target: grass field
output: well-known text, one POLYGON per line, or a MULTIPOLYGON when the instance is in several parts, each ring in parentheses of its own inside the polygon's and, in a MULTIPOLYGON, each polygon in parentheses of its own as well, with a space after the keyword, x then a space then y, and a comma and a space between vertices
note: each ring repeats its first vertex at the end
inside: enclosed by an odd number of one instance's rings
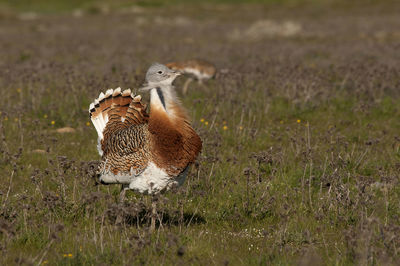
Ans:
MULTIPOLYGON (((399 48, 400 36, 399 5, 335 9, 307 6, 297 9, 280 7, 241 5, 239 9, 234 6, 225 5, 197 10, 189 6, 177 9, 143 8, 113 10, 106 14, 75 14, 4 17, 0 22, 0 179, 0 264, 47 265, 130 265, 134 264, 257 265, 273 264, 326 265, 395 265, 400 263, 400 160, 400 63, 399 48), (186 183, 181 187, 158 197, 159 220, 156 232, 149 234, 150 198, 129 191, 124 202, 119 201, 120 186, 97 185, 94 175, 99 157, 96 149, 97 135, 88 117, 88 105, 100 92, 110 87, 137 88, 143 83, 146 69, 153 61, 164 62, 196 57, 214 62, 222 72, 204 86, 192 84, 182 101, 193 120, 193 124, 203 141, 203 150, 186 183), (71 127, 73 132, 59 133, 57 129, 71 127)), ((176 81, 176 87, 179 92, 185 78, 176 81)))

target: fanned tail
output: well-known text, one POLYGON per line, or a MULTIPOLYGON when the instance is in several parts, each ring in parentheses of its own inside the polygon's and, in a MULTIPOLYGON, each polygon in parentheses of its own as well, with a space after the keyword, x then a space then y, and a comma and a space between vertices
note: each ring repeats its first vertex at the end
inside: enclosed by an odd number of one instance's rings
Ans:
MULTIPOLYGON (((100 140, 103 139, 103 132, 106 125, 109 119, 108 113, 114 100, 120 99, 121 93, 121 88, 114 89, 116 90, 111 89, 107 90, 105 94, 101 92, 98 98, 94 102, 90 104, 89 111, 90 117, 95 128, 98 134, 100 140)), ((130 98, 129 102, 132 100, 130 98)))
POLYGON ((140 102, 141 98, 140 95, 133 97, 130 88, 121 92, 121 87, 114 90, 112 89, 107 90, 105 94, 101 92, 98 98, 94 102, 90 104, 89 115, 101 141, 104 137, 104 130, 109 122, 117 120, 124 122, 127 118, 126 122, 135 124, 143 122, 143 116, 147 116, 147 113, 145 112, 146 106, 140 102))
POLYGON ((126 119, 125 123, 130 124, 138 124, 147 123, 148 119, 148 115, 146 111, 146 105, 142 104, 141 101, 141 96, 137 94, 130 103, 128 108, 126 112, 125 119, 126 119))
POLYGON ((91 120, 98 134, 98 149, 101 156, 103 152, 101 146, 102 140, 109 134, 113 132, 118 128, 124 128, 134 124, 139 124, 147 121, 146 106, 141 103, 141 95, 133 96, 130 89, 125 90, 121 92, 121 87, 114 90, 112 89, 107 90, 105 94, 101 92, 98 98, 94 102, 90 104, 89 111, 91 120), (112 130, 106 130, 111 127, 112 130))

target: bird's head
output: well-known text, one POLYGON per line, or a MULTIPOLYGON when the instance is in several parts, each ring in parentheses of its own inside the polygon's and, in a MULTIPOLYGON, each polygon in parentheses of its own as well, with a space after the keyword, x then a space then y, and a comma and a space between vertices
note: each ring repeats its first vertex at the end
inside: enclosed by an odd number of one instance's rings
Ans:
POLYGON ((175 78, 180 75, 180 72, 173 70, 162 64, 156 63, 155 63, 151 65, 146 74, 146 81, 148 85, 171 85, 175 78))

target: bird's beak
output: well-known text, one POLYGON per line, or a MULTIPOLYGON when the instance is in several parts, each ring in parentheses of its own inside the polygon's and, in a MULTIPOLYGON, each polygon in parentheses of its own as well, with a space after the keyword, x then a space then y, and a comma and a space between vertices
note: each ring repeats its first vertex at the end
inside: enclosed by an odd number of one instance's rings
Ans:
POLYGON ((181 73, 177 71, 171 71, 168 75, 169 78, 174 78, 174 80, 177 76, 181 75, 181 73))

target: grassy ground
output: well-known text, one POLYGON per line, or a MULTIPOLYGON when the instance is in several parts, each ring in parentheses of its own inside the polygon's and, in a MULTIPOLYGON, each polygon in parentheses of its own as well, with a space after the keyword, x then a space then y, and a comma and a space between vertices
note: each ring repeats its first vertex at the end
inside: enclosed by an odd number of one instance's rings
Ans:
MULTIPOLYGON (((240 10, 230 7, 207 13, 179 10, 170 15, 158 9, 74 17, 70 15, 0 20, 0 112, 0 232, 0 264, 62 264, 234 264, 325 264, 329 265, 366 264, 398 264, 400 260, 400 189, 399 185, 400 157, 399 85, 400 75, 398 5, 386 8, 384 13, 376 9, 346 10, 293 10, 245 7, 240 10), (224 70, 204 87, 192 83, 188 96, 182 99, 204 143, 202 154, 183 187, 158 197, 160 223, 155 234, 148 233, 150 198, 129 192, 126 201, 119 202, 119 186, 97 186, 93 177, 99 157, 96 150, 96 133, 88 118, 87 106, 101 91, 111 87, 136 88, 142 85, 145 69, 154 61, 165 62, 194 57, 208 59, 224 70), (57 129, 68 126, 75 130, 71 133, 57 133, 57 129)), ((178 91, 185 80, 177 80, 178 91)))

